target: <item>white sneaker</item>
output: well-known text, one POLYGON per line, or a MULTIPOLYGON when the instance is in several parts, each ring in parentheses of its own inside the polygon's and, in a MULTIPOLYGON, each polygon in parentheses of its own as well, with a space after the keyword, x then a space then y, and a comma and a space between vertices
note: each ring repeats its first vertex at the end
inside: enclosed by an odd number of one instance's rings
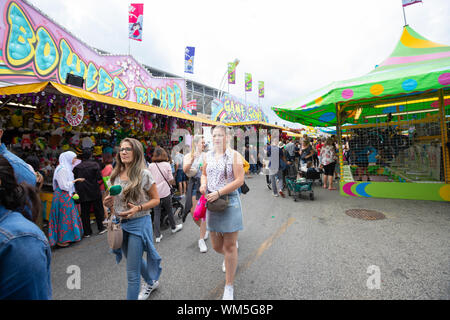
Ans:
POLYGON ((176 225, 175 229, 172 229, 172 233, 175 233, 181 230, 182 230, 183 226, 182 224, 177 224, 179 225, 176 225))
POLYGON ((161 240, 163 236, 161 233, 160 237, 156 237, 155 241, 156 243, 160 243, 161 240))
POLYGON ((233 286, 227 285, 226 285, 224 290, 223 299, 221 300, 234 300, 233 293, 234 295, 234 291, 233 286))
POLYGON ((207 247, 205 242, 204 239, 199 239, 198 243, 199 249, 200 247, 200 252, 203 253, 207 252, 207 247))
POLYGON ((222 271, 225 273, 226 272, 225 261, 224 259, 222 266, 222 271))
POLYGON ((157 288, 158 288, 159 284, 159 281, 154 281, 152 286, 144 282, 144 284, 143 284, 140 292, 138 298, 138 300, 147 300, 149 297, 151 292, 157 288))
POLYGON ((209 231, 206 231, 205 235, 203 239, 206 240, 209 238, 209 231))
POLYGON ((271 194, 275 197, 279 197, 279 194, 273 194, 273 193, 271 194))

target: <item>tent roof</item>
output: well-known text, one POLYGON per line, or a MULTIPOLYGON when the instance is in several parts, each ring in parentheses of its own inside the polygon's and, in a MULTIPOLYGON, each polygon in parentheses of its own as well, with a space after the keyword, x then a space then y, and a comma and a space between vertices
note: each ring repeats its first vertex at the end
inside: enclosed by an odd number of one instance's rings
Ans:
POLYGON ((415 104, 411 103, 412 95, 416 99, 418 94, 442 88, 448 88, 450 84, 450 46, 440 44, 430 41, 416 32, 410 26, 404 26, 402 35, 391 55, 370 72, 364 76, 347 80, 334 82, 301 98, 271 108, 281 119, 313 126, 333 126, 337 124, 335 104, 343 103, 349 106, 364 106, 359 113, 354 110, 347 115, 345 122, 354 123, 361 123, 375 121, 379 118, 373 116, 394 111, 415 111, 427 108, 432 108, 433 101, 421 101, 415 104), (384 99, 403 96, 405 101, 410 101, 407 105, 402 102, 390 106, 391 109, 374 108, 374 103, 379 103, 384 99))

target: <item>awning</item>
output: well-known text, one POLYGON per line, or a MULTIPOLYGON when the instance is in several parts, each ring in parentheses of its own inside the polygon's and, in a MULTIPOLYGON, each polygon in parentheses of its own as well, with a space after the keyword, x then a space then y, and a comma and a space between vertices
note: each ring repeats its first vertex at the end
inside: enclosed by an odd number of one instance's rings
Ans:
POLYGON ((226 123, 226 125, 231 126, 240 126, 255 125, 259 125, 267 127, 278 128, 276 129, 286 130, 287 128, 273 124, 260 121, 249 121, 247 122, 240 122, 226 123))
POLYGON ((137 103, 131 101, 123 100, 100 94, 87 91, 83 89, 68 86, 52 82, 43 82, 38 83, 0 87, 0 95, 26 94, 31 93, 36 93, 44 91, 50 87, 55 89, 60 93, 98 102, 127 108, 137 110, 178 118, 211 125, 225 125, 219 122, 174 111, 171 111, 157 107, 137 103))

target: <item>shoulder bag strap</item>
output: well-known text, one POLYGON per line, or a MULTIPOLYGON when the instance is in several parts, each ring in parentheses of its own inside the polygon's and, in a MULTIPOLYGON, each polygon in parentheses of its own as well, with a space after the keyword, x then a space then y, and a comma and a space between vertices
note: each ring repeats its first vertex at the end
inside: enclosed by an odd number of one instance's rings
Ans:
POLYGON ((158 165, 157 164, 156 162, 155 164, 157 167, 160 173, 166 182, 169 186, 170 190, 172 190, 172 187, 167 180, 161 171, 158 165))

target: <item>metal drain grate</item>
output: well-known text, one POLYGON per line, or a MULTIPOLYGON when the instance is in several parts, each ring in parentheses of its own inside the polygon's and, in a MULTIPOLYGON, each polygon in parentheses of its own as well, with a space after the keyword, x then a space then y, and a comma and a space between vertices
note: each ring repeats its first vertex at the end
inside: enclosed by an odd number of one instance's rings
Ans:
POLYGON ((362 209, 350 209, 345 211, 346 214, 351 217, 366 220, 379 220, 384 219, 387 217, 382 213, 374 210, 362 209))

